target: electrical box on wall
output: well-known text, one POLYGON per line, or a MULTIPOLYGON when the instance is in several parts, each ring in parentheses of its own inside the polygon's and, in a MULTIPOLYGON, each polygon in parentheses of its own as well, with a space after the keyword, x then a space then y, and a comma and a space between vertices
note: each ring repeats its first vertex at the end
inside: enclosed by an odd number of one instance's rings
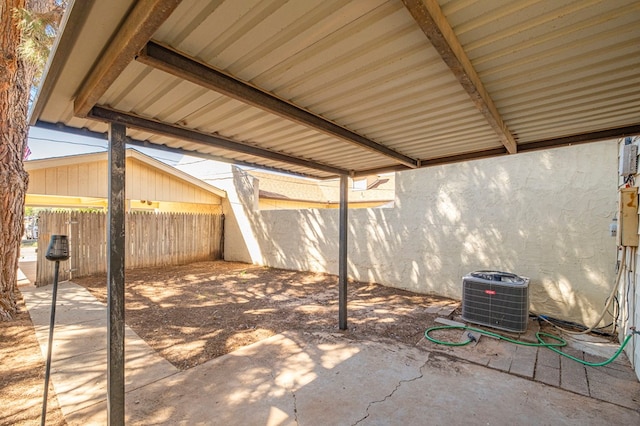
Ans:
POLYGON ((638 187, 620 188, 620 208, 618 232, 618 245, 629 247, 637 247, 639 242, 638 227, 639 222, 638 211, 638 187))
POLYGON ((637 173, 638 165, 638 146, 634 144, 623 145, 622 153, 620 157, 619 172, 620 176, 629 176, 637 173))

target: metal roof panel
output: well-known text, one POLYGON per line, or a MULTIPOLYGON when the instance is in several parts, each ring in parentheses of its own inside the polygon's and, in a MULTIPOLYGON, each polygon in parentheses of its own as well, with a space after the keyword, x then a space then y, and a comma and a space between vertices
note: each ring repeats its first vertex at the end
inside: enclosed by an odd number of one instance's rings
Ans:
MULTIPOLYGON (((287 2, 279 0, 183 1, 153 35, 153 39, 237 79, 403 155, 426 163, 432 159, 505 152, 494 127, 460 80, 467 77, 450 68, 438 47, 432 44, 401 0, 287 2)), ((635 0, 522 0, 439 0, 442 13, 505 124, 519 144, 563 137, 615 128, 632 129, 640 126, 640 48, 640 4, 635 0)), ((375 169, 406 169, 396 159, 259 107, 213 91, 135 60, 129 63, 98 100, 100 105, 177 126, 226 137, 251 145, 356 172, 375 169)), ((95 3, 73 20, 78 36, 59 45, 52 63, 58 64, 60 71, 47 76, 47 91, 38 98, 34 120, 105 132, 107 124, 74 116, 73 101, 87 75, 135 3, 130 0, 95 3)), ((154 134, 150 130, 129 129, 128 134, 135 139, 300 173, 328 177, 327 172, 154 134)))

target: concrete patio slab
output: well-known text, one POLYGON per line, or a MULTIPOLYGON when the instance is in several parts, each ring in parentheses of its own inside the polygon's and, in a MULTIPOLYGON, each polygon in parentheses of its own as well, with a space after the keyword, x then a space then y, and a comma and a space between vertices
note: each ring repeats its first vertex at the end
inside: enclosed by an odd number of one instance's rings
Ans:
MULTIPOLYGON (((106 335, 106 319, 68 325, 62 324, 56 324, 54 331, 54 339, 52 352, 55 354, 55 360, 59 361, 69 358, 105 349, 106 335), (82 347, 79 347, 73 343, 79 339, 83 341, 82 347)), ((49 325, 34 325, 36 336, 42 348, 46 349, 48 341, 49 329, 49 325)), ((46 357, 46 351, 42 354, 46 357)))
MULTIPOLYGON (((51 378, 63 415, 68 416, 72 413, 105 400, 107 385, 106 375, 107 359, 107 307, 94 298, 86 289, 71 282, 59 283, 56 308, 56 320, 52 353, 51 378)), ((177 369, 153 350, 129 327, 125 327, 125 390, 130 391, 176 373, 177 369)), ((45 358, 47 351, 52 291, 51 285, 38 288, 29 285, 19 287, 33 322, 36 336, 45 358)), ((102 411, 100 424, 106 423, 106 412, 102 411)))
MULTIPOLYGON (((638 411, 596 400, 495 370, 488 369, 439 353, 381 343, 353 341, 341 338, 283 333, 126 394, 126 424, 204 425, 209 424, 254 425, 394 425, 420 424, 441 425, 463 424, 522 425, 559 424, 598 425, 604 423, 618 425, 637 424, 640 420, 638 411)), ((71 425, 92 423, 107 407, 102 403, 74 413, 66 419, 71 425)))
MULTIPOLYGON (((134 425, 161 424, 171 425, 214 424, 245 425, 319 425, 490 424, 494 425, 533 424, 627 425, 640 423, 640 386, 628 365, 621 361, 614 366, 595 369, 559 360, 559 356, 543 348, 537 350, 535 370, 531 371, 534 356, 531 349, 506 346, 505 342, 487 338, 472 346, 449 348, 423 340, 415 348, 392 343, 352 340, 339 333, 304 334, 289 332, 277 335, 185 371, 179 371, 156 353, 127 326, 125 355, 126 423, 134 425), (549 386, 538 376, 545 369, 557 374, 558 387, 549 386), (587 388, 569 388, 586 382, 587 388)), ((82 287, 66 282, 58 296, 63 312, 55 333, 52 381, 68 425, 106 425, 106 306, 96 300, 82 287), (75 310, 86 309, 87 314, 75 310)), ((33 311, 34 324, 45 354, 51 286, 41 288, 21 287, 27 306, 33 311)), ((572 348, 577 356, 589 358, 588 354, 572 348)))
MULTIPOLYGON (((54 386, 60 406, 65 416, 75 411, 105 400, 107 389, 106 375, 107 357, 106 350, 101 350, 61 360, 53 360, 52 365, 52 374, 54 386)), ((125 339, 125 391, 129 391, 177 373, 177 369, 165 360, 153 353, 137 350, 139 345, 132 344, 125 339)))
MULTIPOLYGON (((67 325, 106 319, 105 309, 103 304, 99 303, 86 289, 71 282, 62 282, 58 286, 56 309, 56 324, 67 325)), ((27 309, 35 325, 43 325, 48 327, 50 319, 50 313, 52 297, 52 285, 38 287, 32 286, 21 286, 20 289, 23 295, 27 309)))
POLYGON ((419 379, 402 383, 387 399, 370 404, 367 411, 368 417, 360 425, 404 425, 413 424, 448 425, 478 424, 489 425, 600 425, 605 424, 630 425, 639 422, 638 411, 622 410, 617 406, 568 392, 501 372, 462 362, 452 362, 450 358, 432 353, 421 371, 422 375, 419 379))

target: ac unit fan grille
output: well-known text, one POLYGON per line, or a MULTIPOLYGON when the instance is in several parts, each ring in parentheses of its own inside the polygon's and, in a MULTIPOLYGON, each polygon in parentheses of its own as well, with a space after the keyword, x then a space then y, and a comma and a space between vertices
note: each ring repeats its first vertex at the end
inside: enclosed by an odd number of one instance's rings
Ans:
POLYGON ((494 283, 469 277, 465 277, 463 284, 462 318, 466 321, 514 332, 524 332, 527 328, 529 311, 528 280, 525 285, 514 285, 507 283, 494 283))

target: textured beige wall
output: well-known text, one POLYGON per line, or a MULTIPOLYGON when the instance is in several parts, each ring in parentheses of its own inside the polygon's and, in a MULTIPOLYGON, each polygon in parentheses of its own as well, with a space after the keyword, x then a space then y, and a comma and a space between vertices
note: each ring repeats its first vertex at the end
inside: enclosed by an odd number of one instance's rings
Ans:
MULTIPOLYGON (((301 209, 317 209, 321 208, 326 209, 339 209, 339 203, 324 203, 277 199, 261 198, 259 200, 259 210, 273 210, 292 209, 296 210, 301 209)), ((368 208, 374 208, 390 203, 387 201, 373 201, 369 202, 358 202, 360 203, 350 202, 349 205, 349 209, 368 208)))
MULTIPOLYGON (((617 196, 617 142, 611 141, 468 162, 398 173, 395 208, 353 210, 349 212, 349 275, 354 278, 417 291, 461 299, 461 277, 474 270, 495 269, 508 271, 531 278, 530 291, 532 311, 583 323, 590 323, 598 316, 613 283, 616 254, 615 238, 609 237, 608 228, 616 210, 617 196)), ((235 259, 284 268, 338 273, 338 212, 334 210, 258 211, 248 207, 253 201, 253 191, 241 172, 236 169, 235 177, 244 225, 237 228, 244 238, 226 237, 227 253, 244 253, 235 259), (254 247, 253 254, 232 246, 248 242, 254 247)))

